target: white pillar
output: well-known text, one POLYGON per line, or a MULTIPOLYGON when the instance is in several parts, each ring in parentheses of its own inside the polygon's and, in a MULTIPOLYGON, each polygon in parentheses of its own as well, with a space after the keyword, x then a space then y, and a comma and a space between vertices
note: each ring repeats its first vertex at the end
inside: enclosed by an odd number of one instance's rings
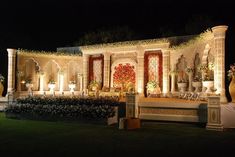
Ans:
POLYGON ((82 92, 83 87, 83 83, 82 79, 83 81, 82 76, 79 77, 80 83, 80 90, 78 91, 82 92))
POLYGON ((103 86, 108 87, 110 86, 110 53, 106 52, 105 54, 104 52, 104 66, 103 73, 104 71, 103 80, 103 86))
POLYGON ((78 73, 77 76, 79 83, 79 92, 82 92, 83 86, 83 81, 82 74, 80 73, 78 73))
POLYGON ((138 63, 137 68, 137 76, 136 80, 137 84, 137 92, 138 92, 140 97, 142 96, 143 98, 144 94, 144 87, 145 89, 144 84, 144 49, 141 47, 137 47, 137 65, 138 63))
POLYGON ((84 83, 83 81, 84 84, 83 89, 85 92, 88 87, 88 75, 89 61, 89 55, 84 54, 83 57, 83 77, 84 83))
POLYGON ((13 95, 15 90, 15 73, 16 57, 16 52, 18 52, 14 49, 7 49, 8 53, 8 86, 7 91, 8 95, 13 95))
POLYGON ((176 76, 175 72, 172 72, 171 75, 171 93, 173 94, 175 91, 175 74, 176 76))
POLYGON ((192 77, 193 73, 191 72, 188 73, 189 79, 189 86, 188 91, 190 92, 194 91, 192 89, 192 77))
POLYGON ((60 80, 59 85, 59 92, 62 94, 64 90, 64 76, 63 72, 60 72, 59 75, 59 82, 60 80))
POLYGON ((170 58, 169 57, 170 52, 168 51, 163 51, 163 87, 162 91, 165 96, 169 93, 169 70, 170 66, 169 61, 170 58))
POLYGON ((215 26, 217 27, 213 27, 212 29, 214 36, 214 48, 216 56, 216 61, 215 74, 217 75, 214 75, 215 85, 216 90, 217 88, 217 93, 220 93, 220 102, 223 103, 227 103, 227 99, 225 93, 225 41, 226 31, 228 27, 229 26, 215 26))
POLYGON ((44 73, 42 72, 41 71, 39 76, 40 78, 39 77, 40 81, 39 88, 40 94, 44 94, 44 73))

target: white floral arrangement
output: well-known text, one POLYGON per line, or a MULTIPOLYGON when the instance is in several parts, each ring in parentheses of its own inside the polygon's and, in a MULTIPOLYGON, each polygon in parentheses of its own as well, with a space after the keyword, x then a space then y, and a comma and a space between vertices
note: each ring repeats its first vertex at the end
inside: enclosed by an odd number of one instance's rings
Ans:
POLYGON ((149 81, 146 86, 147 90, 155 90, 153 89, 157 88, 158 84, 156 81, 149 81))

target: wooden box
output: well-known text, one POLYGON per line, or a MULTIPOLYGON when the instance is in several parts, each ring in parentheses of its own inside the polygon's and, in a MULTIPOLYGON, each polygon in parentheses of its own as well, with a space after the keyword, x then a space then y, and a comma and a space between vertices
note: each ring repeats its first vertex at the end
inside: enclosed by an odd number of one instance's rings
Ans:
POLYGON ((131 129, 136 129, 140 128, 140 119, 138 118, 127 118, 126 121, 126 129, 130 130, 131 129))

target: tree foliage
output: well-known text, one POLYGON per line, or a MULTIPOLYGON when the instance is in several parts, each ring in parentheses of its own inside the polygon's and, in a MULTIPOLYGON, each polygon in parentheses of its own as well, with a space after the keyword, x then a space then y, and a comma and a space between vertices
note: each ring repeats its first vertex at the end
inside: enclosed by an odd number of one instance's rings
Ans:
POLYGON ((197 34, 202 32, 203 31, 216 25, 216 21, 212 18, 206 15, 199 15, 195 14, 197 15, 192 15, 192 17, 188 19, 188 20, 185 26, 185 34, 197 34))
POLYGON ((109 29, 101 28, 103 29, 98 29, 98 30, 85 33, 79 40, 74 42, 74 46, 89 45, 93 44, 106 43, 110 43, 114 42, 131 40, 136 39, 136 37, 134 31, 130 29, 130 28, 126 26, 121 26, 123 27, 117 27, 109 29))

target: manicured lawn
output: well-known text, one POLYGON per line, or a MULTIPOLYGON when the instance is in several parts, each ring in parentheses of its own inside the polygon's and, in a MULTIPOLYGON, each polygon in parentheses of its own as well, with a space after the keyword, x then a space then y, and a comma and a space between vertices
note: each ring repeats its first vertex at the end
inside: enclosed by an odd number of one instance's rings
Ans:
POLYGON ((224 156, 230 153, 234 154, 235 150, 235 130, 230 130, 223 132, 208 131, 203 127, 193 124, 189 124, 150 122, 143 122, 141 129, 132 131, 118 130, 117 126, 107 126, 96 124, 88 124, 72 122, 52 122, 40 121, 24 120, 6 119, 4 113, 0 113, 0 157, 11 156, 28 156, 32 157, 37 156, 69 156, 107 156, 111 157, 120 156, 141 156, 146 157, 150 155, 157 156, 202 156, 206 154, 217 156, 224 156))

